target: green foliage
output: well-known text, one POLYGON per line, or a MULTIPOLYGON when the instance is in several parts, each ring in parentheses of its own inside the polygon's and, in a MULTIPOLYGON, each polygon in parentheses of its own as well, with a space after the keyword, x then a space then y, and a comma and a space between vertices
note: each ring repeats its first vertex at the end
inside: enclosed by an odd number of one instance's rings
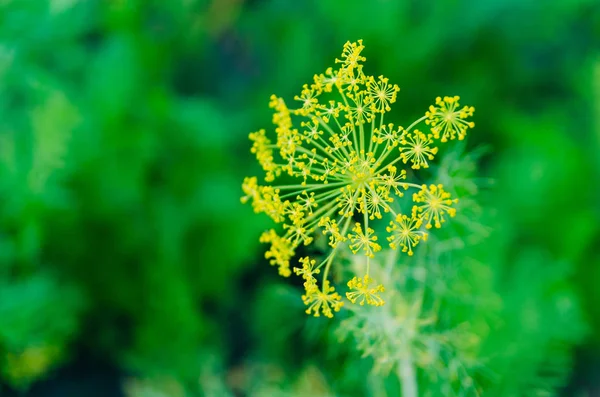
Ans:
POLYGON ((84 347, 83 353, 112 361, 117 365, 149 375, 170 373, 186 382, 196 380, 200 346, 209 333, 210 322, 202 313, 202 306, 212 301, 226 306, 230 300, 223 292, 250 252, 251 236, 257 225, 246 222, 236 194, 241 173, 227 155, 235 122, 214 100, 198 93, 195 97, 185 96, 169 83, 179 65, 169 62, 170 56, 186 57, 188 50, 179 35, 201 36, 189 21, 185 6, 115 5, 106 7, 90 2, 53 4, 11 2, 2 4, 3 36, 10 37, 2 45, 0 188, 3 197, 1 209, 0 336, 1 363, 7 382, 24 388, 69 357, 72 344, 84 347), (30 349, 49 347, 42 364, 18 364, 12 356, 25 360, 30 349), (249 238, 230 238, 247 234, 249 238))
MULTIPOLYGON (((420 351, 436 357, 436 366, 417 368, 418 386, 433 396, 450 383, 458 396, 462 378, 446 383, 457 356, 485 396, 556 395, 569 380, 575 346, 596 358, 600 348, 599 282, 600 190, 600 79, 598 51, 600 8, 595 0, 528 2, 501 0, 476 2, 441 0, 432 5, 421 1, 140 1, 0 1, 0 383, 21 391, 73 364, 73 357, 102 360, 133 376, 122 388, 132 397, 170 395, 326 396, 399 395, 402 389, 393 362, 388 373, 371 373, 372 366, 382 360, 381 347, 362 359, 354 336, 380 336, 376 311, 345 318, 349 338, 340 343, 338 321, 306 319, 297 292, 274 281, 273 269, 261 260, 256 239, 266 224, 239 203, 239 183, 254 165, 246 135, 269 121, 269 94, 292 95, 333 57, 346 40, 365 39, 367 62, 400 86, 397 106, 405 110, 402 119, 413 120, 439 93, 459 96, 477 108, 476 125, 464 149, 443 153, 444 163, 432 172, 462 200, 457 216, 444 238, 449 244, 400 264, 397 294, 411 308, 419 285, 424 285, 426 317, 435 309, 435 320, 423 332, 430 345, 420 351), (442 354, 434 342, 453 329, 467 334, 477 342, 442 354), (472 147, 485 146, 483 156, 474 155, 472 147), (366 325, 374 334, 353 332, 366 325)), ((566 395, 589 392, 598 367, 589 367, 587 385, 572 384, 566 395)))
POLYGON ((28 277, 23 277, 14 283, 0 285, 0 339, 2 343, 2 372, 6 380, 11 384, 18 387, 26 386, 67 358, 69 353, 69 343, 79 327, 78 316, 82 309, 81 292, 71 285, 59 284, 53 275, 38 273, 28 277))

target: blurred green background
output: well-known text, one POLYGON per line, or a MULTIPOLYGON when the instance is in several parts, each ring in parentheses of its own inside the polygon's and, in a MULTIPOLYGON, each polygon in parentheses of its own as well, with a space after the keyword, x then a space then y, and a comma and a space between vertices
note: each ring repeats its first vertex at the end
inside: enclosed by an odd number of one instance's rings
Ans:
POLYGON ((239 203, 242 177, 260 172, 249 151, 248 132, 270 127, 269 97, 272 92, 289 99, 338 57, 344 42, 364 39, 367 73, 383 74, 402 87, 391 117, 396 124, 419 118, 438 95, 460 95, 463 103, 475 106, 476 127, 468 138, 468 148, 486 147, 475 172, 479 180, 494 181, 480 201, 490 215, 492 235, 482 244, 494 289, 502 298, 502 319, 488 337, 489 350, 510 351, 510 359, 490 364, 499 374, 488 395, 513 396, 539 378, 552 378, 558 366, 554 391, 563 396, 600 396, 600 3, 596 0, 437 0, 338 0, 163 0, 3 0, 0 5, 0 396, 267 396, 352 395, 346 375, 340 376, 340 357, 357 365, 350 372, 369 365, 354 356, 350 345, 342 354, 327 347, 339 342, 322 338, 326 320, 316 322, 305 317, 297 289, 265 263, 258 236, 270 222, 239 203))

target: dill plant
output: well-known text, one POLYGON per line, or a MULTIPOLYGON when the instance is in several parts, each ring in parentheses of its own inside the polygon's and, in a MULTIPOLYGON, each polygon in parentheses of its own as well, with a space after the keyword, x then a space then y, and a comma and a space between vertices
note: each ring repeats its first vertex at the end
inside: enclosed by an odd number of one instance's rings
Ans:
POLYGON ((263 129, 250 134, 252 150, 264 171, 264 185, 256 176, 244 179, 242 202, 251 202, 255 212, 267 214, 276 223, 283 225, 283 231, 269 230, 262 234, 260 241, 271 245, 264 257, 277 267, 280 275, 287 277, 294 273, 303 278, 305 291, 302 297, 308 315, 332 317, 345 304, 336 289, 332 273, 342 274, 350 257, 358 265, 346 284, 348 288, 345 296, 352 304, 382 306, 385 302, 385 286, 373 277, 372 262, 385 245, 408 256, 412 256, 416 246, 427 239, 432 228, 441 228, 447 219, 455 216, 457 200, 439 183, 426 184, 418 183, 416 172, 429 167, 438 152, 438 146, 452 140, 462 140, 474 123, 470 120, 474 107, 459 105, 459 96, 438 97, 421 118, 404 127, 387 122, 387 116, 400 88, 383 76, 375 77, 363 72, 363 45, 360 41, 344 45, 341 58, 335 60, 336 68, 330 67, 324 73, 314 75, 313 82, 305 85, 299 95, 294 97, 298 107, 288 107, 284 99, 272 95, 269 106, 274 109, 275 140, 263 129), (299 266, 292 268, 291 261, 301 246, 319 246, 320 236, 326 236, 328 246, 323 256, 317 254, 299 257, 299 266))

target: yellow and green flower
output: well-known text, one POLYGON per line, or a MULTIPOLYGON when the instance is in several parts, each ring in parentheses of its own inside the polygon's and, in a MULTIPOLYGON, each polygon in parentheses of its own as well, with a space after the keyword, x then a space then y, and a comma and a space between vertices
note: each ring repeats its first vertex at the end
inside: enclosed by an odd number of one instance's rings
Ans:
POLYGON ((339 68, 329 68, 322 74, 315 75, 311 84, 305 84, 300 94, 294 97, 299 106, 289 107, 283 99, 273 95, 270 100, 275 128, 272 138, 263 129, 250 134, 251 148, 264 172, 264 184, 260 184, 257 176, 244 179, 242 203, 250 201, 255 212, 264 213, 283 226, 280 234, 273 229, 264 232, 259 241, 272 245, 265 255, 284 277, 291 276, 290 263, 300 245, 311 245, 319 231, 329 238, 330 252, 321 260, 305 257, 300 260, 302 267, 293 270, 305 280, 305 293, 302 298, 309 314, 331 316, 343 306, 342 297, 334 290, 329 270, 342 249, 364 258, 364 276, 352 278, 347 284, 350 290, 346 295, 350 302, 379 306, 385 303, 380 295, 385 289, 368 275, 370 259, 383 248, 378 241, 387 241, 391 249, 399 249, 411 256, 416 244, 427 239, 427 229, 440 226, 457 212, 453 206, 457 201, 439 185, 426 185, 408 181, 406 177, 423 168, 428 168, 438 152, 438 144, 455 139, 462 140, 474 123, 468 120, 474 113, 473 107, 459 107, 459 96, 438 98, 425 114, 405 128, 384 122, 400 88, 381 75, 378 79, 363 72, 363 45, 360 41, 344 45, 341 59, 336 59, 339 68), (373 224, 384 217, 389 218, 386 238, 380 239, 373 224), (400 202, 411 200, 404 192, 412 190, 412 211, 401 212, 400 202), (320 283, 315 275, 322 275, 320 283), (415 128, 423 123, 422 130, 415 128))

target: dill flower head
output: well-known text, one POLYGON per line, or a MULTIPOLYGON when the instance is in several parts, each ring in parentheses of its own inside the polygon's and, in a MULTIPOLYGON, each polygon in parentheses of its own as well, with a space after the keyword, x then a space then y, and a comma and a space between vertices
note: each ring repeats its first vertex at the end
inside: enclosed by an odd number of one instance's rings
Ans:
POLYGON ((459 96, 438 98, 425 114, 406 128, 385 122, 400 89, 383 76, 375 78, 363 72, 362 39, 357 42, 345 44, 340 59, 335 60, 336 68, 330 67, 324 73, 315 75, 312 82, 303 86, 293 105, 288 105, 282 97, 271 96, 269 105, 273 110, 274 134, 269 134, 263 129, 250 134, 251 148, 264 172, 264 185, 255 176, 244 179, 242 203, 250 201, 255 212, 267 214, 276 223, 282 224, 280 231, 268 230, 260 238, 261 242, 271 244, 265 255, 284 278, 291 275, 290 263, 300 245, 312 245, 318 236, 325 236, 330 249, 323 257, 303 257, 294 272, 305 280, 303 300, 308 307, 307 314, 331 316, 342 307, 343 302, 329 278, 332 265, 338 266, 342 251, 364 258, 364 276, 350 279, 346 296, 349 302, 379 306, 385 303, 380 295, 385 289, 369 276, 370 261, 385 243, 409 255, 420 242, 427 239, 428 228, 438 228, 457 211, 453 206, 457 201, 439 184, 429 185, 408 181, 407 176, 415 177, 415 171, 428 168, 438 152, 438 143, 464 138, 468 129, 475 125, 469 119, 475 110, 471 107, 459 107, 459 96), (381 236, 376 226, 385 216, 388 233, 381 236), (412 195, 404 194, 412 189, 412 195))

